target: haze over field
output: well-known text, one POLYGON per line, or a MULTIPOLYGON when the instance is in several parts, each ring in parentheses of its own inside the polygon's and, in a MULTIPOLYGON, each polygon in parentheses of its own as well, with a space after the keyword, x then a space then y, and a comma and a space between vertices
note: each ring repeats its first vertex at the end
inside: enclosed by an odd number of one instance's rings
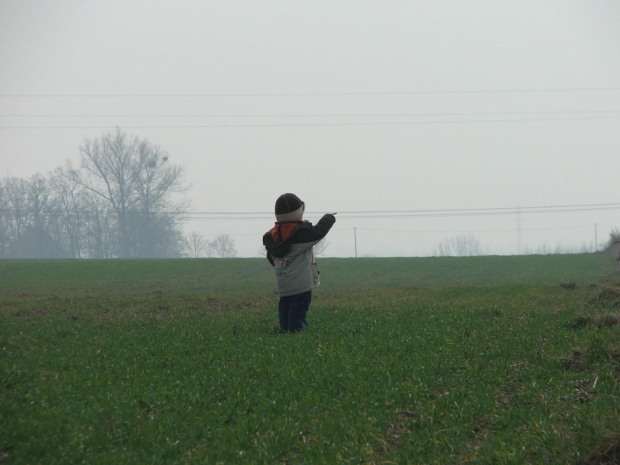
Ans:
POLYGON ((98 2, 25 0, 0 0, 0 178, 46 174, 69 159, 78 166, 81 145, 118 128, 163 147, 172 163, 184 166, 191 212, 183 228, 213 239, 222 232, 234 238, 239 256, 257 256, 263 234, 272 224, 273 203, 280 193, 294 192, 307 202, 307 218, 316 222, 324 212, 339 212, 325 255, 348 256, 359 255, 430 255, 452 237, 475 237, 483 253, 504 254, 589 249, 605 242, 611 229, 619 227, 620 119, 620 3, 604 0, 385 2, 356 1, 154 2, 143 0, 98 2))

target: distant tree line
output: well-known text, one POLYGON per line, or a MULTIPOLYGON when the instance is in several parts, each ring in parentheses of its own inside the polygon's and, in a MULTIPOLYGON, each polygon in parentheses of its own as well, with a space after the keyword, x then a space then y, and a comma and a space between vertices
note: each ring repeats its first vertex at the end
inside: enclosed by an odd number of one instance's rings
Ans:
POLYGON ((610 234, 610 236, 605 248, 611 259, 616 268, 616 272, 620 275, 620 229, 613 229, 610 234))
POLYGON ((485 255, 478 239, 471 233, 469 234, 464 234, 448 238, 436 244, 434 254, 437 256, 458 256, 462 257, 467 256, 474 256, 485 255))
POLYGON ((185 237, 184 246, 184 255, 191 258, 207 257, 212 258, 231 258, 236 256, 237 252, 235 246, 235 241, 227 234, 220 234, 211 241, 207 240, 204 236, 196 232, 191 232, 185 237))
POLYGON ((181 201, 173 201, 173 195, 185 190, 182 167, 170 163, 168 154, 157 146, 117 129, 94 140, 87 140, 80 148, 79 169, 69 162, 46 175, 37 174, 28 179, 12 177, 0 178, 0 258, 138 258, 142 257, 167 258, 182 256, 186 244, 180 225, 182 212, 187 206, 181 201))

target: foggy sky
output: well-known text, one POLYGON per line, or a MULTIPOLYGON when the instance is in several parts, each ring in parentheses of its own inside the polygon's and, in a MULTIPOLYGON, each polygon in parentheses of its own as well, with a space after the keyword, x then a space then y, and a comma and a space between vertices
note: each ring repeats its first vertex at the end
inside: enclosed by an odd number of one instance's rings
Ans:
MULTIPOLYGON (((595 224, 602 243, 612 227, 620 227, 620 209, 558 213, 367 219, 350 212, 505 208, 620 203, 620 5, 616 0, 336 1, 179 1, 173 2, 0 0, 0 176, 25 177, 50 171, 69 159, 78 164, 80 144, 118 127, 158 145, 170 153, 170 162, 183 165, 191 188, 186 194, 196 212, 271 212, 277 195, 293 191, 307 203, 308 219, 317 221, 324 212, 342 211, 328 241, 327 255, 352 256, 356 227, 359 255, 430 255, 439 240, 472 232, 487 252, 507 254, 557 247, 593 246, 595 224)), ((234 236, 240 256, 256 256, 271 219, 256 220, 192 219, 185 226, 210 238, 223 232, 234 236)))

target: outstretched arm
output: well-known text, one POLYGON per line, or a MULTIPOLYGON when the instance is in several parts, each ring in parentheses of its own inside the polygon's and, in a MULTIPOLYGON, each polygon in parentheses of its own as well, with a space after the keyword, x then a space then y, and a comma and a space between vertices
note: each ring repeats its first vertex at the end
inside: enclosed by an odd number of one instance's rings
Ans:
POLYGON ((295 237, 295 243, 306 242, 311 242, 318 241, 324 238, 332 227, 336 220, 334 215, 337 213, 331 214, 325 214, 317 224, 310 229, 302 229, 295 237))

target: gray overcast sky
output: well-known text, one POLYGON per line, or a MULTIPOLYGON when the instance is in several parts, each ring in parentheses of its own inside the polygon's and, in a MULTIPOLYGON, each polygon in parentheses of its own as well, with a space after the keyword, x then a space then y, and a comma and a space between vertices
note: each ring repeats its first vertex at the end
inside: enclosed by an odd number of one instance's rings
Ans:
MULTIPOLYGON (((46 173, 69 159, 78 164, 80 144, 118 126, 167 150, 172 162, 183 165, 191 188, 186 195, 195 211, 270 212, 279 193, 294 192, 307 202, 308 220, 317 221, 322 212, 343 211, 329 238, 328 256, 353 256, 356 227, 359 255, 431 255, 438 241, 472 232, 487 252, 506 254, 548 248, 593 246, 597 224, 599 242, 604 242, 611 228, 620 226, 620 209, 526 215, 526 206, 620 203, 620 1, 588 0, 302 1, 0 0, 0 176, 29 177, 37 172, 46 173), (351 218, 353 211, 507 208, 524 207, 522 215, 383 218, 351 218)), ((256 256, 271 220, 193 220, 185 228, 209 237, 225 232, 234 236, 240 256, 256 256)))

